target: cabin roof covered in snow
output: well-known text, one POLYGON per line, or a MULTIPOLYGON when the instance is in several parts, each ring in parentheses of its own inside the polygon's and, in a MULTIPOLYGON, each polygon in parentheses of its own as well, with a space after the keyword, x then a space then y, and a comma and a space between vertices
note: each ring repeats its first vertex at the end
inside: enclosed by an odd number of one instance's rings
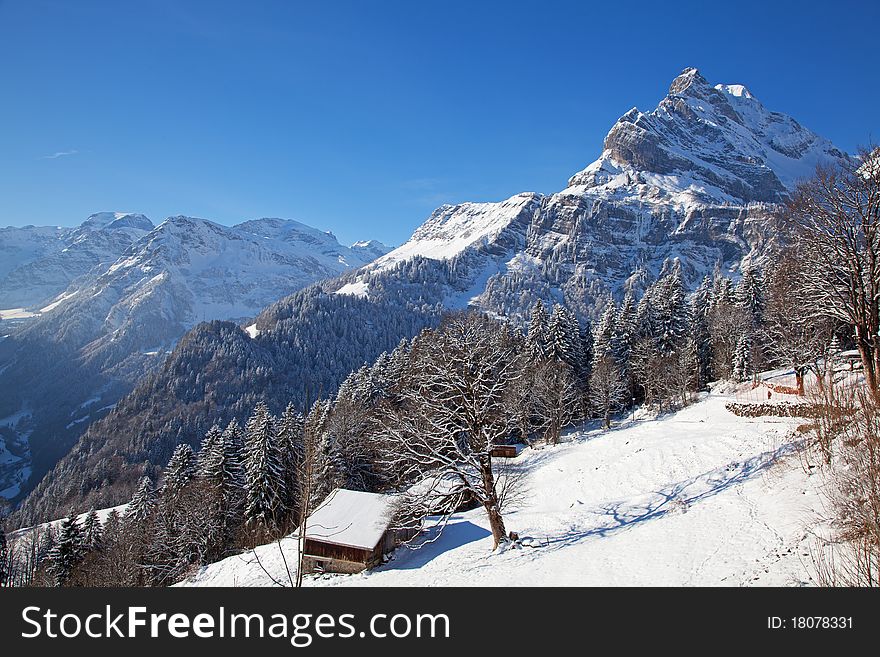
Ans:
POLYGON ((317 541, 368 550, 372 550, 379 543, 388 527, 391 516, 392 496, 344 489, 335 489, 306 520, 306 538, 317 541))

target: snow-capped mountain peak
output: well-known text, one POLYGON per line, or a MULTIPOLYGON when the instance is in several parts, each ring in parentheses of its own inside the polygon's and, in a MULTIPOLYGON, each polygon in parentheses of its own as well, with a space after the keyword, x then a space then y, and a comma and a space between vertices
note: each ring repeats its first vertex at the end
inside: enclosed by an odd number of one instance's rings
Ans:
POLYGON ((124 228, 132 228, 140 230, 149 231, 154 227, 152 223, 145 215, 137 213, 113 212, 101 212, 90 215, 80 226, 81 229, 96 230, 112 230, 124 228))
POLYGON ((388 253, 392 248, 377 240, 361 240, 355 242, 350 246, 351 250, 362 255, 366 259, 376 259, 388 253))
POLYGON ((601 157, 570 179, 569 186, 584 191, 593 187, 604 187, 606 191, 623 185, 638 193, 633 185, 646 184, 669 195, 691 192, 682 202, 746 204, 752 202, 777 203, 783 200, 799 179, 810 176, 818 163, 844 160, 847 156, 829 142, 783 114, 767 110, 743 84, 721 84, 713 86, 694 68, 687 68, 671 83, 668 94, 653 111, 646 113, 634 108, 622 116, 607 134, 601 157))
POLYGON ((745 258, 757 257, 771 240, 766 219, 787 197, 799 179, 813 175, 816 165, 847 161, 849 156, 787 115, 768 110, 744 84, 712 84, 695 68, 687 68, 672 81, 665 96, 652 111, 629 110, 609 129, 599 157, 569 179, 567 188, 549 197, 525 192, 498 203, 465 203, 441 206, 400 246, 339 287, 338 293, 374 297, 391 288, 387 275, 399 263, 417 258, 450 263, 445 272, 421 274, 432 291, 431 300, 448 305, 471 305, 524 322, 531 304, 538 300, 561 301, 588 317, 612 295, 620 297, 626 287, 640 286, 661 271, 665 260, 679 258, 689 286, 717 267, 736 272, 745 258))

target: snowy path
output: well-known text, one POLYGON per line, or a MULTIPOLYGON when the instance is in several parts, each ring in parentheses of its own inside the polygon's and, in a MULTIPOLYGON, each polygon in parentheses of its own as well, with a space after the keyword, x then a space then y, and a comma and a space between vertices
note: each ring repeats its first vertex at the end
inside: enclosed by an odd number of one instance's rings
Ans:
MULTIPOLYGON (((492 554, 488 525, 480 509, 456 515, 437 542, 415 551, 400 549, 392 561, 366 575, 307 578, 308 585, 434 586, 472 585, 810 585, 809 528, 820 506, 820 477, 807 475, 789 440, 799 421, 781 418, 739 418, 723 408, 731 396, 713 395, 686 409, 658 420, 628 421, 610 431, 592 430, 567 435, 568 442, 558 447, 524 451, 516 462, 528 470, 526 497, 505 515, 507 527, 536 546, 492 554)), ((272 585, 263 567, 279 582, 288 582, 277 544, 257 548, 262 569, 251 552, 203 568, 191 582, 197 585, 272 585)), ((282 542, 288 565, 296 564, 294 541, 282 542)))

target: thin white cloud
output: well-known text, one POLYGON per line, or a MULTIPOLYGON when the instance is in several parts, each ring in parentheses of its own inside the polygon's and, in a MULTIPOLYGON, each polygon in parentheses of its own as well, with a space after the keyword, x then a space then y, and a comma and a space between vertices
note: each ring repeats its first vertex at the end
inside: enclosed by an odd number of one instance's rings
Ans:
POLYGON ((50 159, 52 160, 67 156, 78 154, 79 150, 71 150, 67 151, 63 151, 57 152, 53 154, 40 157, 39 159, 44 160, 50 159))

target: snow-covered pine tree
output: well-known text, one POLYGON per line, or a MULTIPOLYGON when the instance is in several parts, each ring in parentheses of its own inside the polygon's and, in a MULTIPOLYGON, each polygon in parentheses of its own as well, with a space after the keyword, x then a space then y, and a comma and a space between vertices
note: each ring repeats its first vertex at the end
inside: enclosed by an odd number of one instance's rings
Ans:
POLYGON ((392 382, 399 382, 409 363, 410 341, 406 338, 403 338, 391 353, 388 375, 392 382))
POLYGON ((317 503, 326 498, 336 487, 345 487, 345 464, 340 444, 333 432, 325 430, 320 437, 316 454, 314 499, 317 503))
POLYGON ((346 394, 345 390, 341 389, 339 392, 340 396, 362 400, 367 402, 372 400, 375 392, 371 384, 373 384, 370 373, 370 368, 366 363, 363 366, 353 372, 350 376, 350 394, 346 394))
POLYGON ((734 285, 730 279, 721 275, 717 275, 713 281, 712 290, 710 297, 711 301, 710 306, 710 310, 721 304, 731 304, 735 302, 734 285))
POLYGON ((322 443, 328 421, 331 404, 329 400, 319 400, 315 401, 305 419, 304 426, 304 439, 305 455, 299 473, 299 482, 301 506, 301 512, 309 513, 326 498, 326 491, 320 476, 323 469, 323 455, 324 451, 322 443))
POLYGON ((151 514, 155 506, 157 499, 156 491, 150 478, 144 475, 140 480, 133 496, 125 511, 125 519, 127 524, 131 525, 144 522, 151 514))
POLYGON ((46 526, 39 533, 39 537, 36 542, 36 546, 34 562, 34 568, 37 569, 43 564, 48 562, 56 543, 56 531, 51 524, 46 526))
POLYGON ((617 314, 617 309, 613 300, 608 303, 603 312, 598 323, 595 326, 593 336, 593 358, 595 363, 597 359, 608 357, 613 355, 613 343, 615 335, 615 326, 617 314))
POLYGON ((686 338, 688 317, 685 301, 686 295, 680 261, 676 258, 668 275, 658 281, 653 299, 655 304, 654 313, 657 321, 655 338, 660 355, 665 356, 674 355, 686 338))
POLYGON ((102 545, 103 533, 102 525, 95 509, 93 507, 88 513, 82 523, 83 546, 86 551, 90 551, 100 549, 102 545))
POLYGON ((757 266, 750 266, 743 271, 742 276, 734 291, 735 301, 741 310, 740 314, 742 318, 742 331, 748 335, 751 352, 749 356, 749 370, 746 374, 751 375, 763 364, 766 342, 764 335, 765 285, 763 274, 757 266))
POLYGON ((648 338, 652 339, 657 334, 655 312, 655 307, 654 298, 656 294, 656 282, 647 287, 637 305, 634 320, 635 336, 632 344, 642 338, 648 338))
POLYGON ((232 420, 224 430, 221 439, 221 463, 219 469, 219 479, 224 507, 228 518, 240 517, 244 500, 245 475, 243 458, 244 446, 243 431, 236 421, 232 420))
POLYGON ((752 346, 750 336, 745 333, 739 337, 733 361, 733 375, 736 380, 740 381, 744 381, 748 379, 751 373, 751 360, 752 346))
POLYGON ((546 310, 542 301, 538 300, 533 307, 531 314, 526 337, 526 350, 530 358, 536 361, 542 360, 548 357, 549 348, 548 321, 546 310))
MULTIPOLYGON (((701 285, 688 302, 689 327, 687 345, 693 364, 696 369, 694 381, 694 385, 699 388, 712 380, 711 363, 712 356, 708 309, 709 300, 708 293, 710 289, 701 285)), ((705 283, 709 279, 703 279, 705 283)))
POLYGON ((197 459, 191 447, 187 444, 180 444, 176 448, 164 472, 164 480, 162 488, 163 494, 173 495, 181 491, 193 478, 196 474, 197 466, 197 459))
POLYGON ((215 423, 206 433, 202 441, 197 462, 197 473, 199 477, 210 479, 216 475, 216 469, 221 459, 221 453, 222 429, 215 423))
POLYGON ((391 355, 383 351, 370 368, 369 373, 369 383, 370 399, 376 399, 384 396, 391 386, 393 382, 391 378, 391 355))
MULTIPOLYGON (((206 517, 206 501, 199 491, 194 491, 190 484, 196 481, 197 459, 192 449, 186 443, 177 446, 164 472, 164 481, 160 490, 150 533, 146 538, 149 543, 144 561, 149 563, 153 582, 158 585, 173 583, 188 565, 197 561, 200 541, 195 538, 206 517)), ((209 450, 216 449, 217 436, 216 431, 209 441, 209 450)))
POLYGON ((549 351, 549 357, 563 363, 567 364, 574 372, 582 362, 580 339, 580 326, 576 317, 572 314, 561 304, 555 304, 549 322, 547 332, 549 351))
POLYGON ((205 516, 200 527, 192 528, 191 540, 199 544, 199 552, 203 558, 216 559, 224 555, 243 519, 245 477, 243 462, 243 439, 242 430, 234 418, 217 437, 215 428, 211 429, 203 442, 203 448, 199 455, 198 479, 204 491, 205 516))
POLYGON ((299 502, 299 486, 298 475, 301 468, 305 453, 304 438, 304 418, 291 401, 287 406, 277 422, 278 442, 281 452, 284 474, 284 497, 283 502, 285 511, 288 515, 295 512, 298 508, 299 502))
POLYGON ((72 514, 62 521, 56 539, 49 555, 49 572, 53 577, 55 585, 60 587, 68 584, 73 574, 75 568, 80 562, 84 555, 82 529, 77 522, 76 514, 72 514))
POLYGON ((743 321, 740 315, 740 308, 734 299, 734 288, 731 280, 717 274, 713 282, 708 313, 710 338, 711 342, 711 369, 713 378, 727 379, 733 377, 733 363, 738 343, 743 330, 743 321))
POLYGON ((581 339, 584 328, 576 315, 568 308, 563 306, 562 311, 563 325, 567 341, 570 345, 568 365, 569 364, 573 371, 578 372, 582 367, 584 362, 585 356, 581 339))
POLYGON ((116 509, 112 509, 108 514, 102 528, 105 541, 106 540, 118 536, 121 526, 121 518, 119 513, 116 509))
POLYGON ((624 370, 628 363, 633 342, 636 332, 636 302, 634 292, 630 288, 626 293, 622 303, 616 315, 614 330, 611 342, 612 354, 624 370))
POLYGON ((586 321, 581 327, 579 339, 580 345, 580 356, 581 360, 577 371, 577 375, 580 379, 582 383, 588 380, 594 352, 593 333, 593 328, 590 322, 586 321))
POLYGON ((337 397, 350 398, 355 396, 356 392, 355 381, 356 381, 357 371, 353 371, 342 382, 337 390, 337 397))
POLYGON ((704 315, 708 317, 709 311, 711 310, 713 299, 713 280, 707 275, 702 278, 700 285, 696 289, 693 294, 697 306, 702 309, 704 315))
POLYGON ((259 402, 255 408, 246 425, 245 452, 246 490, 245 519, 248 524, 258 524, 271 530, 276 529, 284 515, 283 501, 285 496, 285 474, 281 448, 275 420, 265 403, 259 402))
POLYGON ((744 269, 742 276, 735 288, 734 295, 736 301, 746 312, 747 320, 752 327, 759 327, 763 321, 764 297, 764 283, 762 271, 757 266, 751 266, 744 269))

